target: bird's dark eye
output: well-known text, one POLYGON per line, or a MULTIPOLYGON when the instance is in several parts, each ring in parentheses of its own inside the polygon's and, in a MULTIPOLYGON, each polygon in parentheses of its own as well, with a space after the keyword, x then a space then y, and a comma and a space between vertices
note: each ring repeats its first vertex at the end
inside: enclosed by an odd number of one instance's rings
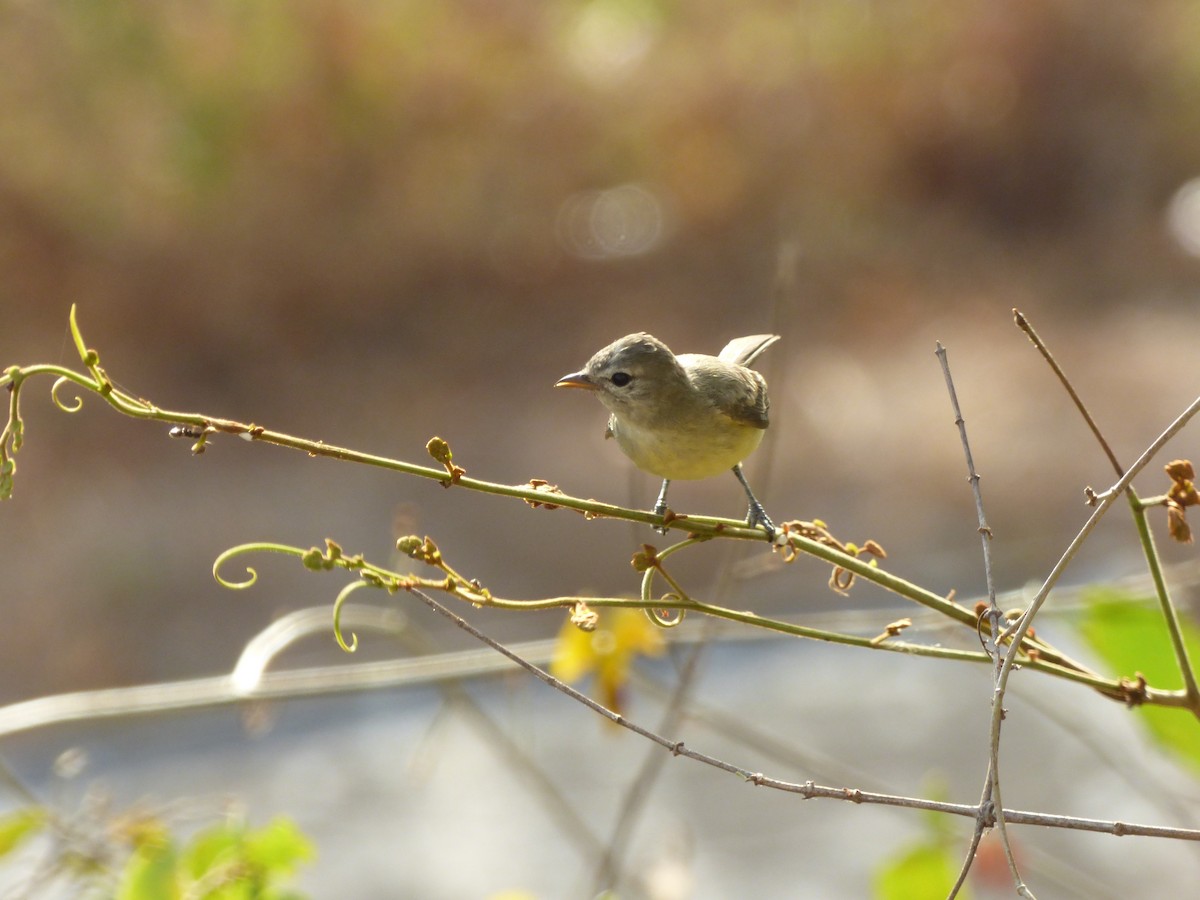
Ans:
POLYGON ((612 375, 610 379, 612 383, 618 387, 623 387, 627 385, 632 381, 632 377, 628 372, 618 371, 612 375))

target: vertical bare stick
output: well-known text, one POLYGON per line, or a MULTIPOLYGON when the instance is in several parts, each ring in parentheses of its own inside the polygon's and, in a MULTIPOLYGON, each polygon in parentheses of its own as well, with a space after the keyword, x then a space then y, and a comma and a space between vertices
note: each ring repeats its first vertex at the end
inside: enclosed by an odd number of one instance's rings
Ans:
POLYGON ((1013 312, 1016 325, 1023 331, 1057 376, 1097 440, 1113 467, 1118 478, 1125 474, 1123 469, 1090 413, 1075 390, 1072 384, 1049 350, 1023 314, 1014 307, 1013 312))
MULTIPOLYGON (((935 351, 940 361, 965 456, 969 481, 976 504, 978 527, 981 540, 988 599, 988 607, 985 613, 989 624, 988 633, 981 638, 994 663, 993 677, 996 687, 992 703, 1001 702, 1000 673, 1003 658, 997 643, 1002 617, 998 607, 992 570, 990 546, 992 532, 986 521, 980 486, 980 477, 975 467, 963 417, 952 378, 944 345, 937 341, 935 351)), ((1009 842, 1000 795, 999 766, 999 729, 991 734, 988 769, 971 842, 958 877, 949 894, 950 899, 956 897, 965 881, 984 831, 993 824, 997 827, 1010 871, 1019 894, 1032 896, 1023 883, 1009 842)))
MULTIPOLYGON (((1037 614, 1069 563, 1114 502, 1130 485, 1132 481, 1171 438, 1181 430, 1200 410, 1200 398, 1197 398, 1143 453, 1100 500, 1096 508, 1059 559, 1025 612, 1006 635, 1010 640, 1001 667, 994 700, 990 727, 993 744, 998 744, 1003 712, 1002 704, 1008 681, 1024 638, 1037 614)), ((1018 885, 1018 893, 1022 893, 1023 885, 1018 885)))
MULTIPOLYGON (((986 521, 980 487, 980 477, 975 468, 963 418, 948 363, 946 350, 940 342, 936 342, 936 354, 940 360, 955 418, 955 424, 959 431, 968 470, 968 480, 971 486, 976 506, 978 522, 978 530, 981 537, 986 582, 988 594, 989 606, 998 613, 991 563, 990 544, 992 532, 986 521)), ((997 631, 993 631, 989 644, 989 649, 995 649, 995 635, 997 631)))

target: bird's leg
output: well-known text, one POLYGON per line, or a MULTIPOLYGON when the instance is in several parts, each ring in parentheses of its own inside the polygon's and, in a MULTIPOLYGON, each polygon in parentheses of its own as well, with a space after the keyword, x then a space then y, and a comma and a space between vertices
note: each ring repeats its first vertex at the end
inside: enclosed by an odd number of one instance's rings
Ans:
MULTIPOLYGON (((670 480, 664 479, 662 486, 655 505, 653 509, 653 513, 658 516, 664 516, 667 510, 667 503, 666 498, 670 480)), ((669 531, 664 524, 663 526, 656 526, 655 530, 664 535, 669 531)))
POLYGON ((753 493, 743 473, 740 463, 733 467, 732 471, 743 487, 747 495, 749 502, 747 521, 748 526, 752 528, 761 525, 769 537, 774 538, 775 532, 775 527, 762 506, 753 493))

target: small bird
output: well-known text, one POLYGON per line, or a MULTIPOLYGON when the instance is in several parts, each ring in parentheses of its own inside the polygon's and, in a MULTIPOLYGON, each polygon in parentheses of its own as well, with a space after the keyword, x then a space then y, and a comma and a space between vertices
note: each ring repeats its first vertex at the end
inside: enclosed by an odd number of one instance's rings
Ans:
POLYGON ((653 513, 661 516, 667 511, 666 496, 671 480, 698 480, 731 469, 749 497, 748 525, 762 527, 773 538, 776 528, 751 490, 740 463, 759 446, 768 425, 769 403, 765 378, 748 367, 762 352, 779 339, 778 335, 756 334, 731 340, 717 357, 699 354, 675 354, 662 342, 646 332, 624 336, 596 353, 581 371, 561 377, 555 386, 592 390, 611 413, 606 433, 639 468, 664 479, 653 513))

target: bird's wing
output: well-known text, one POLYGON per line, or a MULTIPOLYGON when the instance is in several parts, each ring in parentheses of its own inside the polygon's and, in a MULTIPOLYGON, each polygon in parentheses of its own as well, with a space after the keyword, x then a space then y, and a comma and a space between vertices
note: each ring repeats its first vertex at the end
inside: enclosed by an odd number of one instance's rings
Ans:
POLYGON ((736 422, 762 429, 768 428, 769 404, 766 381, 760 374, 750 369, 725 365, 711 357, 689 357, 687 368, 690 378, 697 389, 725 415, 736 422))
POLYGON ((751 365, 757 357, 774 343, 780 339, 779 335, 759 334, 736 338, 730 341, 717 356, 720 360, 745 366, 751 365))

